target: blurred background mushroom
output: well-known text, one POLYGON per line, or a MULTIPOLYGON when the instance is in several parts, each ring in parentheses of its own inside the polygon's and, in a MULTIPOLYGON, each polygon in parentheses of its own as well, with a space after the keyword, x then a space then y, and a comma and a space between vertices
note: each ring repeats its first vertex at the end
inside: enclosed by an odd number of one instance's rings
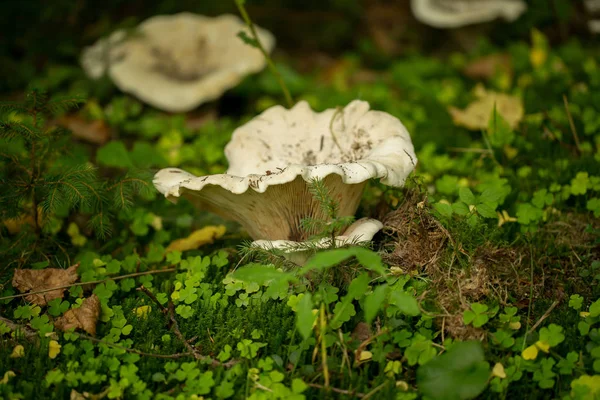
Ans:
POLYGON ((487 34, 491 27, 488 23, 498 19, 513 22, 527 10, 527 4, 521 0, 411 0, 411 8, 414 16, 419 22, 438 29, 451 29, 450 36, 465 49, 470 49, 474 47, 479 37, 487 34))
MULTIPOLYGON (((106 39, 101 39, 93 46, 83 49, 81 63, 89 77, 97 79, 106 73, 120 89, 159 109, 171 112, 183 112, 192 110, 202 103, 218 98, 227 90, 235 86, 247 75, 262 70, 267 63, 259 50, 246 44, 237 36, 240 31, 246 31, 246 25, 235 15, 222 15, 214 18, 185 12, 180 14, 153 17, 140 24, 133 32, 117 31, 106 39)), ((265 49, 269 52, 274 48, 275 39, 268 31, 257 27, 259 38, 265 49)))
POLYGON ((588 21, 588 27, 591 33, 596 34, 600 33, 600 0, 585 0, 584 5, 586 10, 590 16, 590 18, 588 21))
POLYGON ((515 20, 526 11, 527 6, 523 1, 519 0, 411 0, 411 5, 414 16, 421 22, 430 26, 443 29, 448 28, 457 28, 468 25, 492 21, 498 18, 511 22, 515 20))

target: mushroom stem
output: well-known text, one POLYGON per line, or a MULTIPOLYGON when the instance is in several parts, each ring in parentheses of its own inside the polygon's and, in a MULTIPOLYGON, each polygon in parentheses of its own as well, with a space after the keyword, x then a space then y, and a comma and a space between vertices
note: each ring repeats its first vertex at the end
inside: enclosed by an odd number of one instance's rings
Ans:
POLYGON ((288 108, 291 108, 294 104, 293 100, 287 87, 282 77, 268 53, 263 46, 257 33, 255 29, 254 25, 247 12, 244 6, 244 0, 236 0, 235 2, 240 13, 243 19, 250 30, 252 35, 255 42, 255 46, 260 50, 264 57, 271 71, 275 76, 284 94, 288 108))

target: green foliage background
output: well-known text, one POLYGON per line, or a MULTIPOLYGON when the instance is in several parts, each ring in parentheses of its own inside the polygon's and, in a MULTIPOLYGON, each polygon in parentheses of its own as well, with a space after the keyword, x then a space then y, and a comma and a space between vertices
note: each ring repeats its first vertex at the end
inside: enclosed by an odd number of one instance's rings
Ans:
MULTIPOLYGON (((133 2, 106 1, 100 10, 95 2, 57 1, 45 8, 40 1, 2 3, 0 24, 14 28, 0 37, 0 59, 2 106, 0 117, 0 240, 0 344, 0 398, 63 398, 86 393, 111 398, 370 398, 408 399, 533 398, 592 399, 600 397, 599 283, 600 275, 600 50, 581 25, 582 6, 577 2, 531 0, 529 12, 514 24, 495 24, 466 51, 446 33, 417 25, 400 55, 383 52, 368 33, 367 2, 302 2, 256 1, 246 5, 255 22, 276 32, 279 50, 273 57, 295 101, 306 100, 317 110, 344 105, 357 97, 401 119, 411 134, 420 164, 404 189, 391 189, 374 182, 368 186, 357 216, 386 216, 386 229, 374 239, 372 249, 351 246, 318 253, 303 267, 292 267, 279 255, 239 247, 248 237, 234 224, 195 210, 188 202, 169 204, 150 187, 149 178, 159 167, 176 166, 199 175, 225 172, 224 148, 235 128, 270 106, 284 102, 276 79, 267 71, 247 79, 221 99, 186 115, 162 113, 117 90, 107 79, 94 82, 85 77, 77 62, 80 49, 117 28, 132 27, 148 16, 185 10, 213 15, 236 11, 234 3, 186 1, 133 2), (473 101, 476 84, 522 98, 526 115, 516 130, 494 113, 488 127, 477 133, 454 125, 447 107, 463 108, 473 101), (78 262, 80 282, 102 282, 68 288, 64 299, 39 308, 18 297, 10 281, 15 268, 64 268, 78 262), (93 293, 103 305, 96 336, 57 332, 52 321, 93 293), (111 133, 111 140, 99 146, 75 138, 55 123, 68 111, 86 122, 101 121, 111 133), (165 251, 169 243, 207 225, 223 223, 227 225, 227 236, 210 245, 182 253, 165 251), (509 54, 513 71, 493 74, 483 82, 464 75, 464 67, 480 56, 509 54), (204 358, 193 358, 158 305, 136 288, 144 285, 162 306, 171 306, 182 334, 204 358), (415 253, 398 252, 437 234, 442 238, 435 254, 424 262, 417 256, 428 252, 424 245, 415 253), (326 51, 330 59, 322 66, 305 62, 326 51), (62 346, 56 359, 47 357, 52 339, 62 346), (16 232, 11 231, 5 221, 25 216, 16 232), (29 329, 13 332, 6 319, 29 329), (309 29, 305 20, 330 21, 309 29), (11 356, 18 344, 25 348, 21 357, 11 356), (75 192, 53 182, 65 182, 79 190, 75 192), (542 62, 533 62, 535 51, 544 55, 542 62), (135 311, 150 305, 147 316, 135 311)), ((304 224, 328 237, 350 221, 336 218, 335 206, 315 182, 315 192, 334 224, 307 220, 304 224)))

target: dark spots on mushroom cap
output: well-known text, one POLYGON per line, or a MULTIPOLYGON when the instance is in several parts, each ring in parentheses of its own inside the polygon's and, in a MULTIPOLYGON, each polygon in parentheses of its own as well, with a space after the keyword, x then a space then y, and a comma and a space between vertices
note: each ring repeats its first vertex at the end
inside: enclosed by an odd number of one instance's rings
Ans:
POLYGON ((261 139, 260 138, 261 143, 268 149, 270 150, 271 148, 267 142, 265 140, 261 139))
POLYGON ((178 170, 177 170, 170 170, 169 172, 173 174, 178 174, 182 172, 178 170))

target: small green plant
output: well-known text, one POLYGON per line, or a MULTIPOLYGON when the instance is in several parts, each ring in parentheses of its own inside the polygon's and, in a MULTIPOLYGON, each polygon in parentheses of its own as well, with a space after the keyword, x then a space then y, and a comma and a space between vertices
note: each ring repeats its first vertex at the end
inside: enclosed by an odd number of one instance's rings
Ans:
MULTIPOLYGON (((0 102, 0 111, 4 112, 0 126, 0 171, 0 219, 16 238, 2 244, 2 252, 19 258, 19 263, 26 262, 34 253, 38 255, 43 252, 44 244, 51 242, 60 248, 53 236, 62 229, 64 219, 74 209, 88 216, 88 227, 102 239, 111 233, 111 216, 117 211, 130 207, 135 193, 149 193, 151 189, 146 177, 136 173, 130 173, 112 182, 100 179, 95 168, 71 145, 69 131, 52 124, 52 119, 58 115, 81 104, 83 100, 76 97, 52 97, 41 91, 35 90, 28 93, 22 102, 0 102)), ((85 237, 79 234, 79 226, 70 224, 68 230, 74 245, 85 245, 85 237)))
POLYGON ((344 228, 351 224, 354 220, 354 216, 339 216, 339 203, 333 199, 330 195, 326 185, 321 179, 313 179, 308 185, 309 190, 313 197, 318 203, 325 216, 323 219, 309 218, 302 219, 301 226, 306 232, 316 233, 316 238, 320 238, 324 237, 330 239, 329 245, 335 249, 336 243, 335 236, 343 231, 344 228))
POLYGON ((250 30, 252 37, 249 37, 246 32, 241 31, 237 34, 245 43, 260 50, 264 57, 271 71, 276 78, 283 92, 287 105, 291 108, 294 104, 289 91, 282 77, 267 51, 265 49, 261 42, 254 25, 245 7, 245 0, 235 0, 236 5, 244 21, 250 30))

